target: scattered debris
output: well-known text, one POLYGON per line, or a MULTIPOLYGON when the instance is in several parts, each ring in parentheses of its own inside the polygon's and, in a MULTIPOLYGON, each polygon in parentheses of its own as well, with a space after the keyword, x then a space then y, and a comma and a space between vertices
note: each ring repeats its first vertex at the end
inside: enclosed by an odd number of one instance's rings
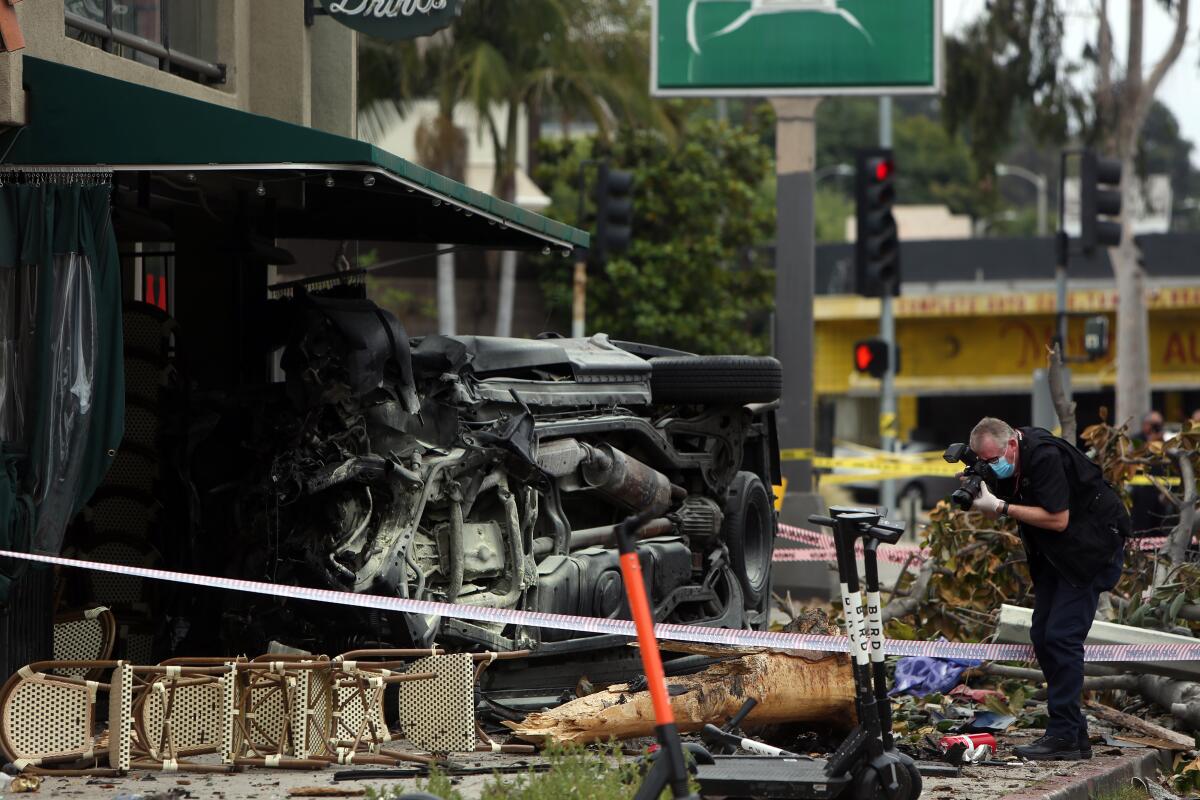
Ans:
POLYGON ((1195 740, 1193 736, 1175 731, 1121 712, 1095 701, 1088 701, 1086 705, 1089 711, 1099 718, 1110 723, 1138 732, 1150 737, 1163 740, 1171 745, 1168 749, 1182 751, 1189 751, 1195 749, 1195 740))
POLYGON ((41 784, 41 779, 35 775, 20 775, 13 777, 6 775, 0 776, 0 791, 12 794, 29 793, 38 792, 41 784))
POLYGON ((361 788, 345 788, 333 786, 309 786, 307 787, 295 787, 289 790, 288 795, 294 797, 355 797, 365 795, 366 790, 361 788))

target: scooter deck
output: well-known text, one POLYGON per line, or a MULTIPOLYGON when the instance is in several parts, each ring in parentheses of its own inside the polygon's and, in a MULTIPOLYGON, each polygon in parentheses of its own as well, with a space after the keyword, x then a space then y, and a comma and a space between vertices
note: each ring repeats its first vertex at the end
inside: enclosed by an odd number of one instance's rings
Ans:
POLYGON ((715 756, 715 764, 697 764, 695 777, 704 795, 750 796, 768 798, 801 798, 815 800, 839 797, 852 780, 849 775, 828 776, 825 771, 826 763, 823 759, 736 755, 732 756, 715 756))

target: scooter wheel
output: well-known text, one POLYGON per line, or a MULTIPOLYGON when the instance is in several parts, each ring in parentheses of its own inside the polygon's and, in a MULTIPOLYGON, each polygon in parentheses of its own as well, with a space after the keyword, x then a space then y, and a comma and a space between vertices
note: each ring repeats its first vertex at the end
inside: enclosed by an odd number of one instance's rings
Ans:
POLYGON ((904 765, 909 773, 911 786, 909 797, 913 800, 920 797, 923 786, 921 775, 917 764, 909 756, 902 754, 898 754, 904 765))
MULTIPOLYGON (((874 766, 865 765, 855 780, 853 797, 857 800, 916 800, 919 796, 921 787, 919 774, 913 765, 912 769, 899 760, 895 764, 893 785, 892 774, 888 774, 886 782, 874 766)), ((892 769, 887 769, 887 773, 892 773, 892 769)))

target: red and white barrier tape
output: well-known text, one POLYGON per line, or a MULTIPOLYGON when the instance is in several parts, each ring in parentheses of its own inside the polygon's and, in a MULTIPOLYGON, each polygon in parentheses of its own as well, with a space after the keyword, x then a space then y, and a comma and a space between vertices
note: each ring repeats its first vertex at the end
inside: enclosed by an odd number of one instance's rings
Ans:
MULTIPOLYGON (((833 535, 827 533, 803 529, 788 525, 779 524, 777 534, 778 538, 808 545, 815 549, 805 550, 794 548, 779 548, 775 550, 773 560, 778 561, 809 561, 832 560, 836 558, 833 535)), ((918 565, 929 557, 929 551, 913 545, 890 545, 885 549, 877 550, 879 560, 902 565, 910 561, 918 565)), ((861 542, 856 542, 856 552, 860 557, 863 553, 863 546, 861 542)))
MULTIPOLYGON (((483 622, 636 637, 632 621, 454 604, 284 585, 58 557, 0 550, 1 557, 204 587, 301 600, 432 616, 443 616, 483 622)), ((726 629, 664 623, 654 625, 658 639, 732 646, 848 653, 848 639, 838 636, 726 629)), ((895 656, 920 656, 977 660, 1034 661, 1033 647, 1026 645, 913 641, 889 639, 885 646, 886 653, 895 656)), ((1200 661, 1200 641, 1192 644, 1085 645, 1085 661, 1101 662, 1200 661)))
MULTIPOLYGON (((810 545, 810 549, 792 548, 785 547, 775 549, 772 561, 787 562, 831 561, 836 560, 833 535, 824 532, 808 530, 780 523, 777 534, 778 538, 788 541, 810 545)), ((893 545, 878 551, 879 560, 902 565, 907 563, 915 567, 930 557, 930 550, 911 545, 893 545)), ((1143 551, 1157 550, 1166 542, 1166 537, 1148 537, 1133 540, 1134 546, 1143 551)), ((856 552, 860 557, 864 551, 862 545, 859 541, 856 545, 856 552)))

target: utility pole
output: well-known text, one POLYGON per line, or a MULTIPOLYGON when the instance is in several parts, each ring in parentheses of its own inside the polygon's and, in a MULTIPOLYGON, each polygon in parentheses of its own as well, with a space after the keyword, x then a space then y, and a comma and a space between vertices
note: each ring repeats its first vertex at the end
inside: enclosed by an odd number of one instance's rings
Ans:
MULTIPOLYGON (((898 430, 895 389, 895 375, 897 355, 893 306, 893 287, 890 283, 882 290, 880 317, 880 337, 886 344, 888 349, 887 368, 881 379, 881 398, 879 424, 882 450, 893 453, 897 446, 898 430)), ((881 148, 892 148, 892 98, 885 96, 879 99, 879 143, 881 148)), ((896 510, 896 486, 893 480, 881 481, 880 504, 890 511, 896 510)))

